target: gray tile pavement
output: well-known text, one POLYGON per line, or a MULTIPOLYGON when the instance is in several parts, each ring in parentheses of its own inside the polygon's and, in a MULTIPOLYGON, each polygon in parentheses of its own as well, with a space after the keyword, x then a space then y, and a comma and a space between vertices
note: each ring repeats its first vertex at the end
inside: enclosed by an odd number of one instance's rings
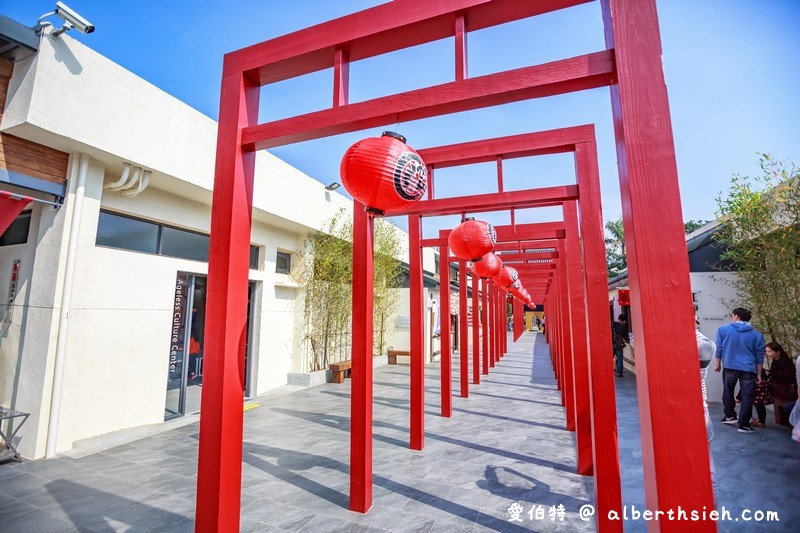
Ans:
MULTIPOLYGON (((424 451, 408 450, 408 366, 389 366, 374 370, 374 506, 367 515, 348 511, 349 472, 349 379, 342 385, 328 384, 282 396, 255 399, 260 406, 245 412, 241 531, 415 531, 593 531, 594 524, 579 520, 577 510, 594 499, 592 479, 575 474, 575 436, 564 428, 564 416, 543 337, 527 332, 518 343, 509 343, 510 352, 479 386, 470 386, 470 398, 453 398, 454 414, 449 420, 439 416, 439 372, 434 364, 426 369, 426 437, 424 451), (564 505, 565 521, 521 517, 522 522, 509 522, 508 507, 518 502, 526 513, 534 506, 564 505)), ((83 457, 0 465, 0 531, 40 532, 55 531, 192 531, 194 524, 197 442, 196 422, 83 457)), ((790 501, 798 490, 797 452, 783 428, 769 427, 752 435, 742 435, 721 424, 711 448, 721 459, 717 461, 720 502, 738 510, 743 504, 781 506, 781 524, 760 530, 777 531, 799 516, 790 501), (794 459, 794 469, 783 464, 794 459), (754 479, 744 482, 745 471, 754 479), (764 454, 752 453, 761 445, 764 454)), ((631 374, 617 381, 621 462, 624 502, 644 506, 635 381, 631 374)), ((626 531, 644 531, 644 523, 626 523, 626 531)), ((458 395, 458 367, 454 372, 454 389, 458 395)))

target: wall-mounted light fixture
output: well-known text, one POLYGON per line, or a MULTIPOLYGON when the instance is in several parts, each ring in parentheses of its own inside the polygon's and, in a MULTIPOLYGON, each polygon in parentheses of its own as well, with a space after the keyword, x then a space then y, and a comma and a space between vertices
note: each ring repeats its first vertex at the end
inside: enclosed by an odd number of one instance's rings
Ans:
POLYGON ((325 190, 332 191, 337 189, 341 186, 340 183, 336 182, 332 182, 332 183, 326 186, 325 189, 325 190))

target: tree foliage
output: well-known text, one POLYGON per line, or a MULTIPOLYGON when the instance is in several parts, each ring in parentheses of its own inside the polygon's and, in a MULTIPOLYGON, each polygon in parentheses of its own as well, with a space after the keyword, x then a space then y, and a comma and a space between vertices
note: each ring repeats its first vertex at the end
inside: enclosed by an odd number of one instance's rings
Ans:
POLYGON ((685 233, 687 235, 711 222, 707 220, 690 220, 684 223, 685 229, 685 233))
POLYGON ((761 174, 754 177, 735 175, 732 179, 731 188, 727 196, 720 195, 717 199, 718 209, 717 214, 722 223, 714 238, 722 245, 724 259, 728 259, 738 274, 733 282, 742 302, 738 304, 752 309, 754 326, 764 332, 767 337, 782 344, 790 354, 797 356, 800 351, 800 292, 800 170, 793 165, 780 162, 765 154, 760 154, 761 174))
POLYGON ((625 250, 624 231, 622 218, 621 217, 616 220, 609 221, 605 223, 606 236, 605 240, 606 248, 606 255, 608 275, 609 279, 612 279, 618 275, 627 268, 627 264, 625 250))
MULTIPOLYGON (((606 222, 605 226, 606 236, 605 241, 608 276, 611 280, 627 268, 623 221, 621 217, 618 219, 606 222)), ((707 224, 710 221, 698 220, 690 220, 684 223, 685 233, 688 234, 707 224)))
MULTIPOLYGON (((326 231, 310 235, 299 253, 300 260, 291 273, 304 293, 304 312, 303 339, 310 357, 309 366, 310 371, 325 369, 331 363, 349 359, 351 346, 352 298, 352 220, 341 210, 325 224, 326 231)), ((399 258, 401 250, 400 235, 394 226, 382 219, 377 219, 375 223, 374 240, 374 351, 379 354, 383 352, 385 342, 394 324, 394 316, 399 300, 399 287, 402 273, 399 258)))

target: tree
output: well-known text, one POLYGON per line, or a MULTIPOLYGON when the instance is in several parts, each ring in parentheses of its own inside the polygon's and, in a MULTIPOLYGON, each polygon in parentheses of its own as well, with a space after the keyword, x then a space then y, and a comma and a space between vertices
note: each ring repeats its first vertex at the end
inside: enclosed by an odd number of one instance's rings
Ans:
POLYGON ((762 174, 754 177, 735 175, 732 179, 731 188, 727 196, 717 196, 718 214, 722 224, 714 236, 724 250, 722 258, 730 261, 737 275, 733 282, 741 300, 738 305, 749 307, 753 312, 753 324, 769 338, 782 344, 790 354, 797 356, 800 351, 800 290, 800 170, 793 165, 777 161, 767 154, 759 154, 762 174))
MULTIPOLYGON (((297 281, 304 294, 304 314, 303 337, 306 348, 310 353, 309 371, 325 369, 330 363, 345 360, 350 357, 352 304, 352 220, 341 210, 325 224, 327 231, 310 235, 299 253, 300 259, 292 272, 292 278, 297 281)), ((398 289, 402 272, 398 258, 401 252, 399 231, 390 223, 378 218, 375 225, 374 302, 374 348, 379 354, 383 351, 385 339, 393 327, 392 315, 396 310, 399 299, 398 289)))
POLYGON ((611 237, 605 237, 607 266, 609 280, 612 279, 621 273, 627 266, 625 251, 624 230, 621 216, 619 219, 606 222, 605 229, 611 237))
POLYGON ((685 223, 685 232, 687 235, 711 222, 707 220, 690 220, 685 223))
POLYGON ((375 354, 383 354, 386 340, 394 328, 395 320, 393 319, 399 303, 400 297, 399 289, 402 279, 401 262, 397 259, 402 254, 399 230, 392 224, 384 219, 376 219, 374 235, 375 242, 374 269, 374 326, 373 345, 375 354))

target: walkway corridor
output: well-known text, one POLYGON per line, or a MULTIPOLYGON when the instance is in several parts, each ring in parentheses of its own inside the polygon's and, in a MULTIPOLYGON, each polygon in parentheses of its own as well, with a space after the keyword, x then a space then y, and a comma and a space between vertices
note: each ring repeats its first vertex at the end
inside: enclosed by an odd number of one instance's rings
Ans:
MULTIPOLYGON (((261 405, 246 411, 242 503, 242 531, 498 531, 594 531, 594 521, 581 521, 577 510, 593 501, 592 479, 575 474, 574 435, 565 430, 564 415, 543 336, 527 332, 518 343, 509 342, 510 352, 478 387, 471 386, 468 400, 455 396, 453 418, 439 417, 439 372, 436 364, 426 368, 426 440, 423 452, 408 450, 408 366, 386 366, 375 370, 374 506, 366 516, 348 512, 349 412, 349 379, 342 385, 329 384, 254 403, 261 405), (517 502, 523 509, 518 521, 511 523, 508 508, 517 502), (563 520, 550 518, 551 506, 563 505, 563 520)), ((193 531, 197 444, 197 424, 192 424, 84 457, 0 465, 0 530, 14 532, 109 531, 193 531)), ((734 509, 781 508, 781 522, 754 528, 763 531, 791 531, 790 522, 799 523, 798 506, 788 505, 798 491, 798 451, 780 427, 741 437, 727 426, 719 428, 714 451, 748 458, 747 462, 718 460, 721 502, 734 509), (780 453, 781 461, 759 460, 759 451, 780 453)), ((617 383, 621 414, 620 434, 625 503, 644 507, 634 378, 629 374, 617 383)), ((753 530, 753 524, 721 524, 720 531, 753 530)), ((645 522, 626 523, 626 531, 645 531, 645 522)), ((458 395, 458 367, 454 371, 454 389, 458 395)))

